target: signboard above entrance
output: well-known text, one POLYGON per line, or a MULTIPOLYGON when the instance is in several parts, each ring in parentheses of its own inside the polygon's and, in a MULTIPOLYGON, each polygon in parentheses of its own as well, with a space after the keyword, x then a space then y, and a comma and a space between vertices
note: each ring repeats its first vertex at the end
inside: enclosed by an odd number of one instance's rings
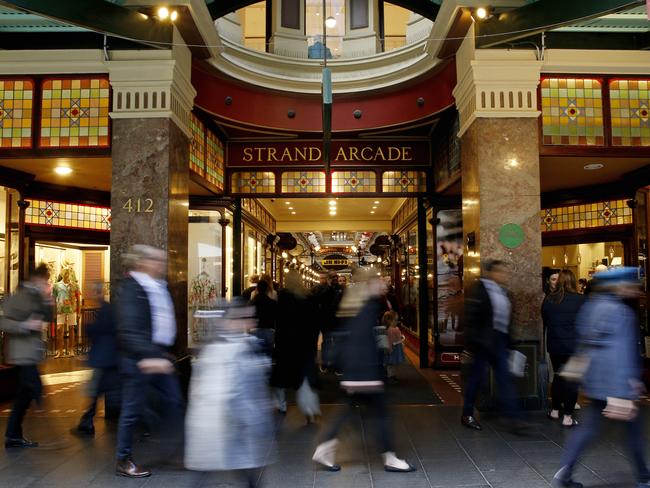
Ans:
MULTIPOLYGON (((387 165, 394 166, 428 166, 430 162, 430 150, 428 141, 401 141, 389 142, 367 141, 332 141, 331 153, 331 166, 340 166, 387 165)), ((236 141, 228 143, 227 167, 266 167, 294 165, 299 166, 320 166, 324 165, 322 141, 253 142, 241 142, 236 141)))

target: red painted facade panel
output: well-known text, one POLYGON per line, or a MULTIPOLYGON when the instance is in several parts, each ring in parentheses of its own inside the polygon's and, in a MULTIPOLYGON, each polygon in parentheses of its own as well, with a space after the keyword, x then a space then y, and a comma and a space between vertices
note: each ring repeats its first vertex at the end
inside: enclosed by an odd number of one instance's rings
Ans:
MULTIPOLYGON (((192 82, 197 92, 195 105, 221 118, 260 128, 305 132, 322 132, 321 96, 267 90, 237 81, 216 76, 194 64, 192 74, 192 82), (288 118, 288 111, 296 112, 294 118, 288 118), (226 97, 231 97, 232 103, 226 104, 226 97)), ((341 132, 374 129, 408 123, 433 115, 454 103, 452 91, 456 83, 456 70, 453 62, 449 62, 436 71, 399 87, 378 91, 350 94, 334 95, 333 112, 333 131, 341 132), (356 110, 361 110, 362 116, 358 119, 352 114, 356 110), (417 98, 424 98, 424 104, 418 107, 417 98)))

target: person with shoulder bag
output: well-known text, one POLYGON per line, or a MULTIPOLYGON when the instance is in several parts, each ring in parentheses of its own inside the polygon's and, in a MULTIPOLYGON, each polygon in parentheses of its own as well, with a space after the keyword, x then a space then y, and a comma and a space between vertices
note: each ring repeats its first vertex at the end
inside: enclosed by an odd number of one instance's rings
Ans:
POLYGON ((642 427, 637 404, 643 389, 641 378, 642 369, 639 349, 638 324, 636 311, 630 304, 641 296, 641 289, 636 268, 623 267, 595 274, 597 286, 579 313, 577 320, 580 354, 587 358, 587 367, 582 380, 584 393, 590 404, 574 434, 568 440, 560 466, 551 483, 552 488, 582 488, 583 484, 572 480, 572 473, 581 455, 600 429, 603 417, 624 422, 627 440, 637 477, 637 488, 650 488, 650 472, 645 460, 645 446, 642 427))
POLYGON ((22 422, 32 400, 40 402, 42 387, 38 365, 44 359, 45 345, 43 338, 43 329, 52 319, 53 302, 49 290, 49 281, 50 272, 46 264, 40 264, 31 274, 29 280, 21 285, 15 294, 7 298, 3 305, 3 315, 0 321, 0 328, 8 337, 7 363, 14 365, 17 371, 18 385, 13 407, 9 418, 5 435, 5 448, 22 448, 37 447, 38 443, 26 439, 23 435, 22 422))

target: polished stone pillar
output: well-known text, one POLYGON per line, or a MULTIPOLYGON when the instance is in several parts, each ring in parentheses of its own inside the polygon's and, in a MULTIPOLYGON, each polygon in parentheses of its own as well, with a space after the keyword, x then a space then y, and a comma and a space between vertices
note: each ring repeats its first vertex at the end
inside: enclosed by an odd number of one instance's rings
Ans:
POLYGON ((145 244, 168 250, 168 281, 176 311, 178 352, 184 352, 187 347, 187 314, 188 224, 188 169, 189 139, 171 118, 124 118, 112 120, 112 187, 111 196, 112 218, 110 243, 111 247, 111 284, 117 284, 124 271, 122 256, 133 244, 145 244))
POLYGON ((540 183, 538 143, 538 121, 534 118, 476 118, 461 137, 463 230, 466 246, 464 260, 464 281, 466 289, 480 274, 481 263, 488 259, 499 259, 509 264, 512 275, 507 287, 513 296, 513 316, 516 340, 538 340, 540 336, 541 274, 540 183), (499 234, 503 226, 510 223, 520 225, 524 232, 524 242, 511 250, 499 241, 499 234))

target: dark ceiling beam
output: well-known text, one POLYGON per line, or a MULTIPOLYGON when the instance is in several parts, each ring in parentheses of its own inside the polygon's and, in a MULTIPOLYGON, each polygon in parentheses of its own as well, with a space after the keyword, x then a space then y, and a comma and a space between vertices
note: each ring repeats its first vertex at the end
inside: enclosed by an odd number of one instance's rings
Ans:
POLYGON ((556 0, 540 0, 536 2, 496 15, 491 18, 476 23, 476 41, 477 47, 489 47, 513 41, 555 28, 598 17, 607 14, 645 4, 645 0, 598 0, 578 1, 556 0))
MULTIPOLYGON (((431 0, 390 0, 391 3, 414 12, 433 21, 434 21, 438 13, 440 6, 431 0)), ((216 19, 235 11, 255 3, 259 2, 259 0, 216 0, 207 5, 213 19, 216 19)))
POLYGON ((171 23, 158 21, 150 17, 144 18, 140 13, 103 0, 85 0, 81 3, 77 0, 0 0, 0 4, 11 8, 15 8, 108 35, 136 41, 162 48, 166 48, 171 44, 173 31, 171 23))

